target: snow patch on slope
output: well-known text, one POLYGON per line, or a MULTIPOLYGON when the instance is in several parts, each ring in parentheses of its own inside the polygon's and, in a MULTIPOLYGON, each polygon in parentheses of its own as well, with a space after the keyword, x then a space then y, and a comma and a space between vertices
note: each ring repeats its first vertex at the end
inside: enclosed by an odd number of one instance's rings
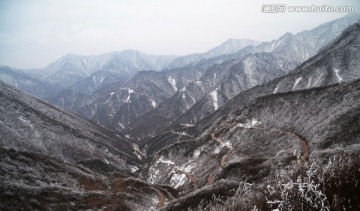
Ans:
POLYGON ((184 123, 179 125, 186 127, 192 127, 196 125, 193 124, 184 123))
POLYGON ((256 128, 258 127, 262 124, 261 121, 258 120, 253 118, 254 119, 249 120, 245 123, 238 123, 237 126, 238 127, 250 129, 248 128, 256 128))
POLYGON ((136 144, 132 144, 132 148, 134 149, 134 154, 139 158, 137 159, 142 160, 143 156, 144 158, 145 156, 141 150, 140 152, 138 145, 136 144))
POLYGON ((34 129, 33 125, 31 124, 30 120, 25 119, 23 116, 19 116, 18 119, 26 125, 30 127, 32 129, 34 129))
POLYGON ((133 92, 135 91, 130 88, 127 88, 128 92, 128 96, 125 101, 125 103, 131 103, 130 98, 131 98, 131 94, 135 93, 133 92))
POLYGON ((227 140, 225 141, 218 142, 221 144, 217 146, 212 153, 213 154, 219 154, 221 150, 225 147, 229 149, 229 150, 233 150, 233 149, 232 145, 230 141, 227 140))
POLYGON ((340 84, 343 80, 339 73, 341 71, 338 69, 334 69, 336 75, 338 79, 338 81, 340 84))
POLYGON ((278 92, 279 86, 279 85, 278 83, 273 92, 274 94, 278 92))
POLYGON ((298 77, 300 78, 297 78, 292 89, 292 90, 296 90, 295 89, 298 84, 302 79, 302 77, 298 77))
POLYGON ((187 165, 178 168, 174 167, 176 168, 170 173, 173 173, 172 178, 171 176, 170 182, 171 186, 175 188, 175 189, 183 185, 187 181, 187 177, 186 174, 185 173, 190 173, 192 170, 192 169, 196 167, 198 165, 195 163, 191 163, 189 164, 185 164, 187 165), (178 171, 175 170, 180 170, 180 172, 178 171), (186 172, 184 173, 180 173, 182 172, 186 172))
POLYGON ((157 105, 155 101, 153 99, 151 103, 151 104, 153 108, 156 108, 157 105))
POLYGON ((177 90, 176 83, 176 80, 170 76, 168 76, 168 81, 171 85, 176 93, 177 90))
POLYGON ((158 181, 157 180, 159 175, 160 169, 159 171, 159 166, 160 164, 164 164, 168 166, 173 166, 176 164, 173 161, 164 159, 163 155, 162 157, 161 155, 160 157, 149 169, 149 176, 147 180, 152 184, 153 184, 158 181))
POLYGON ((175 165, 175 163, 173 161, 169 160, 164 160, 163 157, 160 157, 158 161, 158 162, 163 163, 169 165, 175 165))
POLYGON ((218 103, 218 99, 217 90, 219 89, 215 89, 215 90, 209 93, 209 95, 212 99, 213 105, 215 110, 217 110, 219 107, 218 103))
POLYGON ((125 129, 125 126, 119 122, 120 123, 118 123, 121 128, 124 129, 125 129))

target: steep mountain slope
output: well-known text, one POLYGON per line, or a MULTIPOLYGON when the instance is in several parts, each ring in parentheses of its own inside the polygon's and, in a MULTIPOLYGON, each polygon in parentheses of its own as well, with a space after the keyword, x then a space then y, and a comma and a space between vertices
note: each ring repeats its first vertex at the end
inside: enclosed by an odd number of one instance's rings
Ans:
POLYGON ((41 154, 58 158, 68 162, 89 162, 98 161, 104 165, 108 165, 117 169, 129 169, 131 165, 137 166, 139 162, 131 142, 119 134, 104 129, 78 117, 56 108, 37 99, 20 92, 9 86, 2 83, 0 84, 1 112, 0 121, 2 138, 0 142, 1 147, 18 151, 36 152, 41 154))
POLYGON ((305 62, 287 75, 274 80, 267 83, 244 91, 234 97, 213 113, 209 113, 214 109, 212 101, 205 98, 199 101, 187 112, 183 115, 172 125, 167 129, 165 133, 149 138, 142 144, 150 153, 177 142, 191 139, 191 137, 196 137, 206 130, 212 124, 220 118, 228 115, 235 110, 240 107, 259 97, 279 92, 285 92, 298 89, 301 83, 304 89, 336 83, 338 83, 340 76, 342 82, 350 81, 360 77, 360 57, 359 53, 360 39, 359 23, 356 23, 347 29, 334 41, 325 48, 322 49, 317 55, 305 62), (302 83, 298 78, 306 78, 306 83, 302 83), (341 71, 335 72, 338 67, 341 71), (309 81, 312 82, 308 88, 309 81))
MULTIPOLYGON (((0 196, 2 200, 0 207, 1 210, 40 210, 44 209, 59 210, 90 210, 98 209, 102 210, 106 209, 115 210, 154 210, 172 197, 176 196, 176 192, 170 188, 149 184, 125 173, 117 172, 106 174, 102 174, 91 170, 81 165, 66 162, 52 157, 48 157, 37 153, 24 152, 11 150, 0 147, 0 187, 0 196)), ((112 170, 112 169, 99 165, 104 170, 112 170)))
POLYGON ((0 210, 35 209, 75 210, 90 209, 139 210, 153 210, 177 196, 177 191, 167 186, 153 185, 139 179, 132 173, 139 169, 141 159, 143 155, 138 149, 136 144, 131 142, 121 135, 107 130, 66 112, 51 106, 46 103, 14 89, 10 86, 0 82, 0 132, 1 136, 0 145, 0 196, 2 200, 0 210))
POLYGON ((196 138, 188 137, 188 140, 170 145, 166 148, 155 150, 148 170, 144 174, 150 182, 168 184, 179 190, 183 197, 166 206, 164 210, 186 209, 191 199, 194 206, 194 197, 198 203, 203 199, 211 199, 213 193, 220 195, 234 194, 231 190, 236 189, 235 184, 239 185, 239 181, 245 181, 249 183, 261 183, 268 176, 274 173, 276 169, 280 169, 296 160, 301 163, 310 159, 325 161, 332 155, 346 151, 359 154, 360 131, 357 126, 360 122, 360 81, 358 80, 349 83, 298 91, 274 94, 258 98, 240 107, 232 113, 215 122, 196 138), (220 185, 222 190, 218 191, 220 185))
POLYGON ((112 83, 122 84, 128 80, 133 74, 134 73, 129 73, 119 72, 112 70, 101 70, 92 74, 88 77, 78 82, 71 86, 68 90, 72 90, 79 93, 80 94, 87 93, 91 93, 103 87, 112 83))
MULTIPOLYGON (((318 54, 305 62, 287 75, 263 85, 243 92, 233 98, 217 111, 212 114, 203 121, 200 125, 225 115, 232 111, 237 107, 242 105, 257 97, 273 93, 323 86, 340 82, 350 81, 360 77, 360 56, 359 52, 360 48, 360 37, 359 22, 346 29, 336 40, 335 40, 327 46, 320 50, 318 54)), ((177 126, 184 124, 194 124, 196 119, 197 120, 201 119, 214 110, 212 105, 213 103, 212 99, 208 97, 203 99, 198 102, 186 113, 178 119, 177 126)))
POLYGON ((313 55, 322 47, 323 47, 339 35, 349 24, 354 22, 356 18, 360 16, 355 14, 319 26, 309 31, 302 32, 296 35, 286 34, 277 40, 270 42, 261 44, 255 47, 249 47, 239 51, 237 54, 228 56, 235 58, 235 55, 240 58, 228 61, 224 61, 209 68, 199 80, 190 84, 179 91, 172 97, 153 110, 145 114, 135 121, 128 133, 142 137, 146 137, 150 135, 158 134, 163 131, 172 123, 177 122, 176 124, 190 125, 194 124, 205 116, 220 108, 223 104, 233 97, 241 92, 257 85, 259 85, 284 75, 306 59, 313 55), (247 54, 250 52, 268 52, 264 53, 247 54))
POLYGON ((0 80, 13 86, 29 94, 43 98, 47 97, 52 95, 58 91, 54 88, 51 85, 29 76, 25 73, 20 70, 11 68, 9 67, 4 66, 0 67, 0 80))
POLYGON ((150 135, 157 134, 167 128, 171 123, 175 121, 184 113, 205 96, 207 96, 213 102, 211 110, 215 110, 230 98, 242 91, 250 88, 256 85, 262 84, 270 80, 284 75, 293 65, 286 62, 267 53, 260 54, 251 54, 242 59, 228 62, 210 67, 202 77, 197 81, 191 83, 180 90, 172 97, 153 110, 145 114, 135 121, 128 133, 135 135, 142 138, 146 137, 150 135))
POLYGON ((77 112, 83 116, 99 122, 102 124, 109 125, 119 130, 123 130, 137 118, 144 113, 153 109, 165 100, 172 96, 179 88, 200 77, 207 66, 205 65, 191 68, 182 68, 164 72, 144 71, 140 72, 123 84, 112 84, 101 89, 86 97, 82 102, 85 102, 83 106, 75 106, 81 108, 77 112))
POLYGON ((194 54, 183 56, 176 58, 166 66, 166 69, 169 69, 178 68, 190 65, 190 66, 194 66, 202 60, 205 60, 221 56, 222 55, 230 54, 235 53, 240 50, 246 47, 259 45, 262 42, 245 39, 229 39, 218 46, 211 49, 204 53, 200 54, 194 54))

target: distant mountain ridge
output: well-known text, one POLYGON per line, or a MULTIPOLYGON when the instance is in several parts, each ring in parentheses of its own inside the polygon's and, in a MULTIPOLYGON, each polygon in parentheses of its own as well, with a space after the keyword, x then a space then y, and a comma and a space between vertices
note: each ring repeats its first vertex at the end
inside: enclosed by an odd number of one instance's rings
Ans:
POLYGON ((71 162, 75 162, 88 161, 97 159, 104 163, 110 163, 120 169, 128 169, 128 165, 136 165, 139 161, 133 151, 131 142, 121 135, 113 131, 107 130, 97 125, 65 111, 50 105, 40 100, 21 92, 6 84, 0 82, 0 108, 2 112, 0 119, 2 139, 0 142, 1 147, 23 151, 37 152, 71 162))
MULTIPOLYGON (((33 75, 52 84, 65 88, 67 88, 97 72, 104 71, 116 73, 128 77, 133 76, 136 72, 144 70, 150 70, 159 71, 173 59, 176 57, 172 56, 157 56, 143 53, 133 50, 125 50, 123 51, 110 53, 90 56, 81 56, 73 54, 69 54, 61 58, 42 69, 32 72, 33 75)), ((98 85, 102 83, 104 79, 97 81, 98 85)), ((81 89, 77 90, 81 92, 81 89)))
POLYGON ((176 58, 166 66, 166 70, 167 69, 177 68, 189 65, 193 66, 195 65, 202 60, 210 59, 216 57, 228 54, 232 54, 235 53, 243 48, 252 46, 253 47, 257 46, 263 42, 246 39, 228 39, 228 40, 222 43, 218 46, 211 49, 204 53, 187 55, 176 58))
MULTIPOLYGON (((111 83, 122 83, 138 72, 146 70, 160 71, 165 68, 169 69, 172 61, 177 58, 182 58, 177 56, 166 56, 146 54, 139 51, 127 49, 126 50, 96 55, 85 56, 73 54, 68 54, 62 57, 43 68, 35 69, 23 69, 18 71, 30 78, 46 84, 50 85, 53 90, 57 92, 69 88, 77 92, 86 93, 90 93, 98 89, 111 83)), ((210 58, 221 54, 233 52, 243 47, 258 43, 248 40, 237 40, 231 39, 219 46, 208 51, 205 58, 210 58)), ((46 98, 47 96, 38 92, 32 92, 28 89, 23 90, 40 98, 46 98)), ((15 86, 14 79, 3 78, 15 86)), ((177 64, 177 69, 187 65, 187 63, 177 64)))
POLYGON ((55 94, 57 94, 57 89, 52 86, 52 85, 38 79, 34 78, 30 76, 25 72, 21 70, 12 68, 7 66, 0 66, 0 80, 8 84, 10 84, 19 89, 25 92, 30 93, 33 95, 46 97, 51 96, 55 94))

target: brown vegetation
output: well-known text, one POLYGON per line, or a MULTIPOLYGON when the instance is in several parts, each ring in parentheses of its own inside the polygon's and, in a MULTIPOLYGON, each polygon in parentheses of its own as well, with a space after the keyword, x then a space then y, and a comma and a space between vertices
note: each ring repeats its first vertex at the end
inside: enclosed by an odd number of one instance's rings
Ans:
POLYGON ((161 208, 164 204, 165 200, 165 196, 164 195, 159 189, 155 189, 156 192, 159 198, 159 201, 156 206, 157 209, 161 208))

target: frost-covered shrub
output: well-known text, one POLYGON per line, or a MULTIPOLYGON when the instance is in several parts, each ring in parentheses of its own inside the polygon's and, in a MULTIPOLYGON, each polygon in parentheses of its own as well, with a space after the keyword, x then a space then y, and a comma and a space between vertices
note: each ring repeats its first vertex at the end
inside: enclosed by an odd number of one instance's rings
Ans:
POLYGON ((267 202, 272 208, 276 208, 280 210, 360 210, 360 156, 352 154, 339 154, 329 159, 325 165, 318 162, 306 163, 301 165, 297 164, 291 166, 285 170, 277 171, 274 178, 272 180, 274 184, 267 185, 267 202))
POLYGON ((275 174, 266 181, 260 184, 251 184, 244 182, 240 182, 239 188, 236 194, 232 197, 225 199, 214 198, 213 203, 200 203, 196 210, 224 211, 251 210, 300 210, 304 211, 311 210, 360 210, 360 156, 352 154, 340 154, 332 157, 325 164, 318 161, 311 161, 307 163, 297 163, 275 172, 275 174))
POLYGON ((270 208, 281 210, 320 210, 322 211, 329 210, 329 202, 326 196, 322 190, 319 182, 317 178, 319 171, 320 167, 315 163, 310 164, 306 163, 300 166, 294 165, 287 169, 283 170, 277 171, 272 181, 274 184, 269 183, 266 187, 266 194, 267 204, 269 204, 270 208))
POLYGON ((342 154, 332 157, 328 162, 319 174, 318 178, 323 186, 322 188, 329 201, 331 204, 331 210, 360 210, 360 156, 352 154, 342 154))

